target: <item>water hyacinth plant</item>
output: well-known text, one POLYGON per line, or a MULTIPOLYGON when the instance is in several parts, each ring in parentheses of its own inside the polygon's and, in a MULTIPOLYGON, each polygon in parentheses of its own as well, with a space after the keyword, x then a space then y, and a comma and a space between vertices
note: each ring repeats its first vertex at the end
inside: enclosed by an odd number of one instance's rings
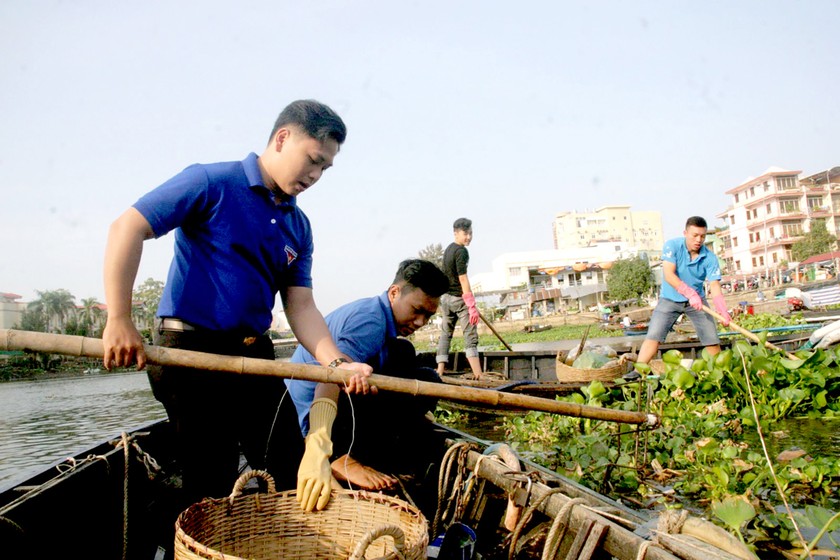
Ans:
POLYGON ((795 418, 818 418, 827 422, 840 416, 840 353, 839 349, 797 351, 795 360, 761 346, 738 341, 714 357, 706 351, 687 368, 683 365, 681 352, 671 350, 663 356, 664 371, 656 375, 647 364, 635 365, 642 378, 633 382, 620 382, 609 390, 599 381, 562 400, 627 410, 644 408, 661 416, 662 426, 650 431, 640 431, 616 424, 533 413, 505 420, 506 435, 529 457, 592 488, 649 508, 688 508, 713 520, 762 553, 784 544, 789 549, 832 547, 840 540, 840 522, 832 511, 840 509, 837 491, 840 486, 840 456, 818 455, 795 449, 770 454, 770 448, 778 448, 784 433, 773 429, 780 420, 795 418))

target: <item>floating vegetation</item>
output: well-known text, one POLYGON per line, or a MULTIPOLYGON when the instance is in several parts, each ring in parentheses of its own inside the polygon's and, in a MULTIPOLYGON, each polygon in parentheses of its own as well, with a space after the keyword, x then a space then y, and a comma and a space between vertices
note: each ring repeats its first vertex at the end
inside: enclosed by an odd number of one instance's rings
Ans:
POLYGON ((731 348, 713 356, 704 350, 701 357, 685 368, 678 350, 664 354, 664 372, 657 375, 645 364, 635 365, 643 380, 619 385, 609 391, 597 381, 562 400, 597 406, 633 410, 644 408, 660 415, 663 425, 653 430, 640 433, 620 425, 535 412, 505 420, 506 435, 533 459, 593 489, 648 508, 689 508, 711 518, 763 555, 783 544, 786 549, 840 549, 840 520, 833 510, 840 509, 836 494, 840 485, 840 458, 791 448, 772 456, 767 440, 778 446, 784 434, 772 433, 774 422, 794 416, 827 421, 840 417, 840 356, 837 349, 798 351, 795 358, 738 340, 731 348))

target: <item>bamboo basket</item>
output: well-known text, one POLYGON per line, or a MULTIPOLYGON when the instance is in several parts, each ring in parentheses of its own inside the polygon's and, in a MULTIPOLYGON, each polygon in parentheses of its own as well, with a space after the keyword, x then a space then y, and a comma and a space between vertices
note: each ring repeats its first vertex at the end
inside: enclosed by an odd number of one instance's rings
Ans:
POLYGON ((622 376, 627 370, 626 362, 623 358, 619 358, 618 362, 614 365, 602 368, 592 369, 575 368, 566 364, 559 353, 556 360, 556 376, 559 382, 590 382, 595 380, 604 381, 612 381, 622 376))
POLYGON ((345 490, 333 491, 328 506, 320 512, 303 512, 296 499, 296 490, 276 493, 273 479, 265 471, 249 471, 238 479, 229 498, 214 499, 208 498, 191 506, 179 515, 176 525, 174 559, 179 560, 301 559, 350 559, 375 558, 392 559, 403 558, 417 560, 425 559, 428 542, 428 523, 418 509, 401 500, 378 493, 345 490), (253 477, 263 478, 268 484, 268 494, 242 495, 242 488, 253 477))

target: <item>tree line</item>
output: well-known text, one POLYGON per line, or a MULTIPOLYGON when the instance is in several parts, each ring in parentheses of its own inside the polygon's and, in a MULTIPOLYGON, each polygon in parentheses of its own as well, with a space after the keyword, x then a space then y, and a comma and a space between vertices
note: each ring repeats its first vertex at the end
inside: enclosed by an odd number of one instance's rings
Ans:
MULTIPOLYGON (((66 289, 36 291, 37 298, 28 304, 22 313, 20 323, 15 327, 24 330, 74 335, 101 338, 107 316, 107 311, 105 305, 93 297, 81 299, 77 305, 75 296, 66 289)), ((163 282, 149 278, 137 287, 132 293, 132 318, 144 336, 150 333, 163 290, 163 282)))

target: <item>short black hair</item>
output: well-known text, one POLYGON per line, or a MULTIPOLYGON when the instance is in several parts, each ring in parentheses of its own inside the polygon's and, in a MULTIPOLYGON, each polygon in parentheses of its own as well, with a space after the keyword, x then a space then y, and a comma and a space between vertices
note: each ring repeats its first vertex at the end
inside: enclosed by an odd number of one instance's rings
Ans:
POLYGON ((692 226, 697 227, 704 228, 708 228, 706 220, 702 217, 698 216, 692 216, 687 219, 685 228, 687 229, 692 226))
POLYGON ((311 100, 297 100, 285 107, 276 120, 269 139, 269 144, 279 129, 291 125, 298 127, 311 137, 321 142, 327 139, 334 139, 340 146, 345 141, 347 132, 345 124, 338 114, 325 104, 311 100))
POLYGON ((471 219, 465 218, 458 218, 453 224, 453 229, 456 231, 460 230, 463 231, 467 231, 471 229, 472 223, 471 219))
POLYGON ((426 294, 431 297, 439 297, 449 289, 449 280, 443 271, 430 261, 419 259, 408 259, 401 262, 398 269, 392 284, 403 286, 408 293, 414 289, 420 289, 426 294))

